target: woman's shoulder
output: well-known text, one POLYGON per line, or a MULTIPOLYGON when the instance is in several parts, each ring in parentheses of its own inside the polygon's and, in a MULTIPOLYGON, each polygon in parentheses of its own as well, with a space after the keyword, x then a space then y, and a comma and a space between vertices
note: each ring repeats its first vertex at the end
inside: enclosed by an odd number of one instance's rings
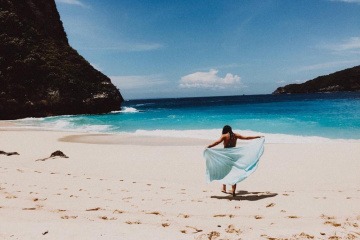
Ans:
POLYGON ((234 133, 237 138, 242 138, 243 136, 239 133, 234 133))

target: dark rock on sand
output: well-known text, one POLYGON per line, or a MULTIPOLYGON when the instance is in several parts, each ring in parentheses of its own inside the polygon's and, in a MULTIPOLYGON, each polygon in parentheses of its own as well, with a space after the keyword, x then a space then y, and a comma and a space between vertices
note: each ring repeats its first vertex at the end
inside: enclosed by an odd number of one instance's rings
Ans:
POLYGON ((65 155, 62 151, 58 150, 54 152, 50 155, 51 156, 46 158, 35 160, 38 161, 45 161, 52 158, 59 157, 65 158, 69 158, 69 157, 65 155))
POLYGON ((65 155, 62 151, 58 150, 54 152, 53 152, 50 157, 54 157, 59 156, 60 157, 67 158, 69 157, 65 155))
POLYGON ((15 155, 21 155, 19 153, 15 152, 8 152, 0 151, 0 155, 4 155, 8 156, 15 155))

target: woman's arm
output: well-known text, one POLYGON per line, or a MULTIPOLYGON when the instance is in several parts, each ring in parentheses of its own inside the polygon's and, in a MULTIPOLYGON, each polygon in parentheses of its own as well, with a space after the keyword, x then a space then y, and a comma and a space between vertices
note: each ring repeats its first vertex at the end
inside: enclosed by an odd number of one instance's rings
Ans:
POLYGON ((244 140, 250 140, 258 138, 260 138, 263 136, 243 136, 239 134, 235 133, 236 138, 244 140))
POLYGON ((209 145, 207 148, 210 148, 215 146, 219 144, 223 141, 224 141, 224 136, 222 135, 220 139, 209 145))

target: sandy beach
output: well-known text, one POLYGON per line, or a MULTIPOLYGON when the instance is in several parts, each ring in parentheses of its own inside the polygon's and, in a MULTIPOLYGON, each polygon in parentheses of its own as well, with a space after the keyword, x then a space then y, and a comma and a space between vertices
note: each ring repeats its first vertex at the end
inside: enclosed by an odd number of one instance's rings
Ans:
POLYGON ((202 151, 211 141, 200 139, 145 137, 130 135, 81 134, 74 133, 7 129, 6 122, 0 132, 0 150, 6 152, 16 152, 20 155, 0 155, 0 239, 177 239, 360 239, 360 143, 343 141, 324 143, 265 144, 265 151, 256 172, 238 185, 236 197, 220 192, 221 184, 205 182, 205 167, 202 151), (57 157, 45 159, 57 150, 61 150, 68 158, 57 157))

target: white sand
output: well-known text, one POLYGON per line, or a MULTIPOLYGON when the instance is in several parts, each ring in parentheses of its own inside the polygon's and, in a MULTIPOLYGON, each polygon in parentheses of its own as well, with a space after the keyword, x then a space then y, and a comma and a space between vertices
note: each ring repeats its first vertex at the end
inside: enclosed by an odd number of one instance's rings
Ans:
POLYGON ((360 239, 360 143, 339 142, 311 144, 266 144, 264 153, 257 171, 245 181, 238 184, 238 192, 235 198, 220 192, 220 184, 205 182, 205 167, 202 151, 210 142, 206 140, 146 137, 126 135, 85 135, 68 137, 74 133, 39 131, 9 131, 0 131, 0 150, 7 152, 17 152, 21 155, 10 156, 0 155, 0 239, 175 239, 311 239, 360 239), (49 156, 56 150, 62 150, 69 158, 56 158, 43 161, 35 161, 49 156))

